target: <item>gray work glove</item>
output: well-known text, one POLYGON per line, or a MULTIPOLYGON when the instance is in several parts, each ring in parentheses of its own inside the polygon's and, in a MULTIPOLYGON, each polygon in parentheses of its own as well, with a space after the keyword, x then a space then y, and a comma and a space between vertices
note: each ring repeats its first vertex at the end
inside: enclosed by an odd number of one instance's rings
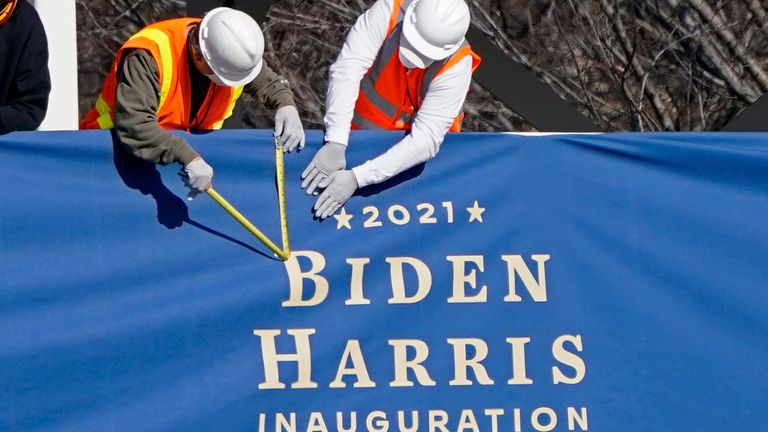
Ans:
POLYGON ((334 172, 342 170, 346 167, 346 160, 345 158, 346 146, 341 144, 328 141, 317 152, 312 160, 301 175, 302 181, 301 187, 305 189, 307 194, 317 194, 316 190, 321 181, 325 179, 334 172))
POLYGON ((351 170, 341 170, 333 173, 328 177, 319 183, 319 187, 325 189, 318 198, 314 206, 315 216, 319 218, 324 219, 333 214, 351 197, 358 187, 358 183, 354 174, 351 170))
POLYGON ((275 118, 275 123, 274 136, 278 138, 278 142, 285 152, 290 152, 297 148, 302 149, 305 143, 305 135, 298 111, 294 106, 283 106, 276 111, 275 118))
POLYGON ((198 193, 203 192, 210 188, 213 176, 214 175, 213 170, 202 158, 198 156, 181 169, 179 173, 185 185, 190 188, 190 192, 187 198, 190 202, 198 193))

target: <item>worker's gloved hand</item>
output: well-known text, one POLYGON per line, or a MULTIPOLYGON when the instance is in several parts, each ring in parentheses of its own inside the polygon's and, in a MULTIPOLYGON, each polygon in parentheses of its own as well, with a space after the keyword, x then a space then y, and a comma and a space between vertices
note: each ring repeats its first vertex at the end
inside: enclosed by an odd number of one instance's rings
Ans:
POLYGON ((337 171, 342 170, 346 167, 346 160, 345 158, 346 146, 342 144, 329 141, 322 146, 302 174, 302 182, 301 187, 305 189, 307 194, 315 194, 320 182, 326 179, 333 173, 337 171))
POLYGON ((278 142, 285 152, 290 152, 298 148, 299 150, 303 148, 305 143, 305 133, 296 107, 292 106, 283 106, 277 110, 275 117, 275 123, 274 136, 278 138, 278 142))
POLYGON ((179 173, 185 185, 190 188, 190 192, 187 198, 190 202, 198 193, 203 192, 210 188, 213 176, 214 175, 213 170, 202 158, 198 156, 181 169, 179 173))
POLYGON ((319 183, 319 187, 325 189, 318 198, 314 206, 315 216, 319 218, 324 219, 333 214, 347 201, 358 188, 358 183, 352 170, 341 170, 333 173, 328 177, 319 183))

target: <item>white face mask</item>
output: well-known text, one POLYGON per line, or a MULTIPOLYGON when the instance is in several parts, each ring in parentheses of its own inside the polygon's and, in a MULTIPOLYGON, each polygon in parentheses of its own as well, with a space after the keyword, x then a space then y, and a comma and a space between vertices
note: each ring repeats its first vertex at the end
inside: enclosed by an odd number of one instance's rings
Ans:
POLYGON ((215 84, 221 86, 227 86, 219 77, 214 74, 209 74, 211 75, 205 75, 215 84))
POLYGON ((408 69, 418 68, 419 67, 415 64, 409 61, 409 59, 404 56, 402 50, 400 50, 399 53, 399 59, 402 65, 408 69))
POLYGON ((430 66, 434 60, 430 59, 419 54, 412 46, 406 38, 401 36, 400 40, 400 44, 398 52, 400 61, 406 68, 410 69, 415 68, 424 69, 430 66))

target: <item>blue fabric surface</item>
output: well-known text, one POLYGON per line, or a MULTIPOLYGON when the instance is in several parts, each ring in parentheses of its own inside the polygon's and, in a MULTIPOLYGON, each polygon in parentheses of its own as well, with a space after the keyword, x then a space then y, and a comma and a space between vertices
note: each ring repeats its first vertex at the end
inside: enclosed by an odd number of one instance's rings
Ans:
MULTIPOLYGON (((299 189, 299 176, 321 141, 321 132, 309 131, 307 150, 285 156, 288 213, 294 264, 307 273, 313 255, 326 261, 319 274, 330 283, 327 299, 315 306, 285 307, 290 285, 288 269, 205 194, 189 203, 175 166, 153 166, 123 155, 107 132, 16 133, 0 137, 0 431, 276 431, 282 415, 299 430, 337 430, 337 412, 348 429, 354 411, 358 430, 384 430, 379 409, 396 431, 401 410, 408 426, 418 410, 418 430, 491 430, 494 418, 500 431, 545 430, 556 415, 556 430, 583 430, 569 421, 575 411, 596 431, 756 431, 767 425, 768 308, 768 134, 623 134, 526 137, 496 134, 450 134, 436 158, 381 186, 362 190, 345 205, 349 228, 333 218, 321 222, 312 218, 313 199, 299 189), (293 389, 299 366, 294 362, 279 362, 279 376, 286 389, 266 389, 264 339, 253 330, 279 330, 276 352, 287 355, 297 350, 288 330, 311 329, 311 378, 318 388, 293 389), (409 257, 426 267, 431 278, 428 295, 412 304, 390 304, 398 279, 396 257, 409 257), (405 342, 428 346, 428 356, 421 364, 435 385, 425 385, 408 369, 411 387, 396 386, 395 346, 405 342), (510 275, 521 301, 505 301, 512 289, 506 257, 519 256, 539 284, 543 276, 534 256, 543 256, 547 300, 536 302, 521 275, 510 275), (349 340, 358 341, 367 374, 376 387, 352 387, 361 375, 344 377, 345 388, 329 388, 341 367, 351 368, 354 362, 343 355, 349 340), (470 385, 454 385, 457 338, 472 344, 465 354, 483 367, 465 369, 470 385), (362 268, 363 295, 371 304, 350 305, 354 258, 369 258, 362 268), (474 271, 475 289, 453 270, 458 257, 471 260, 463 273, 474 271), (458 283, 470 297, 485 293, 485 302, 451 302, 458 283), (569 378, 577 378, 579 361, 585 374, 575 384, 553 383, 554 367, 569 378), (564 334, 579 338, 581 350, 567 341, 560 352, 552 347, 564 334), (528 384, 509 384, 522 359, 528 384), (507 338, 529 338, 520 357, 507 338), (447 416, 445 429, 430 425, 430 415, 439 417, 447 416), (494 382, 481 384, 480 369, 494 382)), ((279 245, 280 234, 270 131, 222 131, 186 136, 214 168, 216 189, 279 245)), ((375 156, 398 140, 398 133, 353 133, 347 159, 351 167, 375 156)), ((402 277, 407 296, 418 294, 415 267, 405 263, 402 277)), ((304 300, 314 295, 314 282, 304 280, 304 300)))

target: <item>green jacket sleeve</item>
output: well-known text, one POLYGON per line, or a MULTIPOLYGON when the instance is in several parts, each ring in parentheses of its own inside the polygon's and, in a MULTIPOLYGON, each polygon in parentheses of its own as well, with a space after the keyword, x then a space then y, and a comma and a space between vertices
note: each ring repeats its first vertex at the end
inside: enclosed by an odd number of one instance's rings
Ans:
POLYGON ((274 72, 264 61, 262 69, 255 79, 244 87, 244 92, 251 95, 267 108, 271 110, 276 110, 284 106, 295 106, 292 92, 290 88, 288 80, 274 72))
POLYGON ((185 165, 200 155, 183 139, 159 126, 157 114, 160 94, 159 71, 156 63, 150 54, 142 50, 134 50, 124 57, 119 67, 115 105, 115 130, 123 146, 133 155, 148 161, 165 165, 174 162, 185 165))

